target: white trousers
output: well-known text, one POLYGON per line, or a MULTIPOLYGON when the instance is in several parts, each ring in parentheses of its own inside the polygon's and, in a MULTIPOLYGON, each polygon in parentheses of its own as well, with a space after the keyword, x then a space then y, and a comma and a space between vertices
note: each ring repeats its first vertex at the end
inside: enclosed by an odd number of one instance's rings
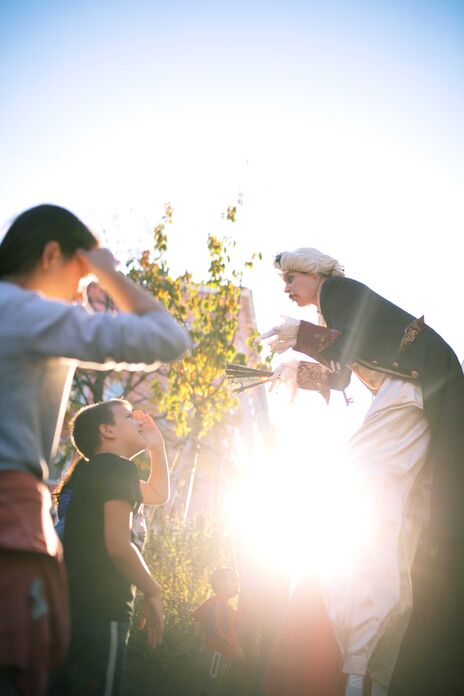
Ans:
POLYGON ((351 514, 362 512, 361 533, 357 539, 346 540, 354 546, 343 572, 336 578, 322 579, 328 612, 343 655, 344 672, 352 676, 369 674, 379 687, 388 688, 412 609, 411 568, 419 537, 430 509, 431 476, 425 465, 430 436, 428 425, 423 412, 421 385, 388 377, 373 402, 360 429, 349 442, 350 460, 358 483, 357 494, 352 497, 351 514))

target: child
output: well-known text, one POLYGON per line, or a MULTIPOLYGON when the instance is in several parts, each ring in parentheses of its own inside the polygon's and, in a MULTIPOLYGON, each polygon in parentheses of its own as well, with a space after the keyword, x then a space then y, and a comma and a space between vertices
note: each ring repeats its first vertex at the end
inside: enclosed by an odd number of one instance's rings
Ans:
POLYGON ((127 643, 134 603, 134 584, 144 595, 141 611, 141 624, 146 625, 148 641, 154 648, 161 643, 163 629, 160 587, 152 577, 133 539, 131 532, 133 517, 141 504, 164 504, 169 498, 169 476, 163 439, 153 419, 142 411, 134 410, 126 400, 112 399, 80 410, 73 421, 72 436, 74 445, 86 460, 75 482, 66 517, 64 540, 65 561, 69 579, 72 625, 70 649, 63 670, 69 694, 92 696, 102 695, 115 696, 119 693, 124 670, 127 643), (147 481, 140 481, 132 457, 146 449, 151 459, 151 471, 147 481))
POLYGON ((237 572, 230 568, 218 568, 210 575, 210 583, 214 594, 195 611, 194 616, 199 623, 203 639, 203 645, 199 654, 198 665, 199 693, 203 696, 210 696, 223 693, 226 686, 226 676, 233 662, 243 662, 244 655, 238 639, 238 627, 237 612, 229 604, 229 600, 238 594, 239 584, 237 572))

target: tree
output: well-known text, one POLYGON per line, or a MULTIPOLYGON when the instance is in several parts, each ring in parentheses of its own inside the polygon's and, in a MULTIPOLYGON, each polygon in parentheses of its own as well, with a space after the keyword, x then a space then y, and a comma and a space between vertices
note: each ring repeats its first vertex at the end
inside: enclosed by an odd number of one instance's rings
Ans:
MULTIPOLYGON (((238 270, 232 267, 231 253, 236 243, 229 238, 220 239, 210 234, 207 239, 208 267, 207 278, 195 282, 189 270, 176 277, 171 274, 167 260, 168 244, 167 226, 172 222, 173 208, 167 205, 164 215, 154 230, 152 248, 144 250, 127 262, 128 276, 158 298, 173 316, 188 328, 194 347, 187 357, 171 365, 161 367, 157 373, 102 372, 82 369, 76 371, 68 407, 68 419, 81 407, 112 396, 124 396, 135 403, 145 401, 142 405, 156 411, 157 416, 175 435, 176 462, 181 464, 177 470, 179 484, 181 472, 187 482, 183 492, 185 517, 188 512, 195 479, 199 453, 212 429, 224 428, 225 419, 233 424, 238 402, 225 381, 224 369, 227 362, 246 363, 249 357, 256 366, 259 362, 259 349, 255 345, 256 332, 251 332, 246 341, 245 349, 240 351, 236 347, 243 273, 244 269, 250 269, 261 254, 255 254, 238 270)), ((109 299, 93 287, 89 298, 98 311, 110 311, 114 308, 109 299)), ((60 470, 69 459, 71 450, 68 437, 64 436, 56 469, 60 470)), ((237 205, 228 208, 224 218, 232 223, 236 221, 237 205)))
MULTIPOLYGON (((166 257, 168 249, 167 225, 172 222, 173 210, 169 205, 161 222, 154 230, 152 250, 144 250, 138 257, 129 261, 129 276, 155 295, 179 321, 188 327, 194 347, 188 356, 161 371, 164 379, 155 378, 152 387, 152 392, 164 417, 169 421, 178 437, 183 439, 184 453, 188 452, 188 482, 185 493, 184 513, 187 517, 201 447, 213 427, 222 422, 226 415, 233 417, 238 403, 225 381, 224 367, 229 362, 246 363, 249 356, 258 363, 258 350, 255 344, 256 332, 251 332, 247 339, 248 351, 238 351, 236 345, 243 271, 232 268, 231 252, 236 243, 228 239, 209 235, 207 241, 209 264, 207 277, 200 282, 194 281, 189 270, 175 278, 171 275, 166 257)), ((236 206, 230 206, 227 211, 227 220, 234 222, 236 218, 236 206)), ((254 254, 244 263, 244 268, 251 268, 260 254, 254 254)))

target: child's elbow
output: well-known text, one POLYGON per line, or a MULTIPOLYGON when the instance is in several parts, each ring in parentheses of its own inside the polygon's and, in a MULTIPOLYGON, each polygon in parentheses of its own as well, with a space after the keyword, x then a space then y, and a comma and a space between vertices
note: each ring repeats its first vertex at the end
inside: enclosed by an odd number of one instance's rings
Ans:
POLYGON ((170 496, 170 490, 168 487, 166 490, 152 489, 145 489, 143 492, 143 503, 147 505, 154 505, 159 506, 164 505, 169 502, 170 496))
POLYGON ((156 499, 152 500, 151 504, 158 506, 160 506, 164 505, 169 502, 170 496, 169 490, 168 492, 164 493, 159 493, 156 495, 156 499))

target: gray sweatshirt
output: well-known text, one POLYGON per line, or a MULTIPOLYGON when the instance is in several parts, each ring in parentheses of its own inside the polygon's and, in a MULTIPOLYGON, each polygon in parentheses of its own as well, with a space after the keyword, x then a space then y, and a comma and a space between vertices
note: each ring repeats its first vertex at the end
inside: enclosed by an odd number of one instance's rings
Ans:
POLYGON ((187 332, 166 312, 154 312, 140 316, 128 313, 91 313, 81 306, 45 299, 33 291, 25 290, 12 283, 0 281, 0 470, 11 469, 27 471, 45 480, 48 476, 48 466, 58 444, 74 372, 76 365, 102 370, 119 369, 154 371, 159 365, 159 361, 167 362, 177 359, 188 349, 190 342, 187 332))

